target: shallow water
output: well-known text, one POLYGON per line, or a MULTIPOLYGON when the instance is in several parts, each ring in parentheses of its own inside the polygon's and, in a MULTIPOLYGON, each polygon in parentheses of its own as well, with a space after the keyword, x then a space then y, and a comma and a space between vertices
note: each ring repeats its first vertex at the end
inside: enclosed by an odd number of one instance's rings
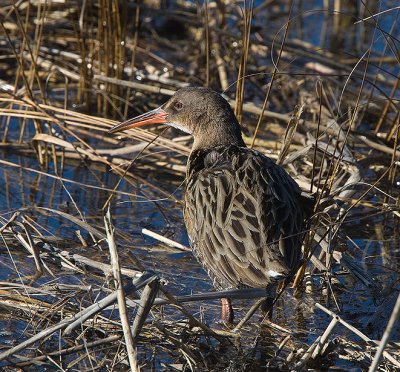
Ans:
MULTIPOLYGON (((174 295, 208 292, 213 289, 207 275, 191 254, 167 248, 141 233, 143 227, 188 245, 180 204, 161 195, 145 185, 138 183, 131 185, 123 180, 117 190, 132 193, 134 197, 120 194, 116 196, 111 205, 112 218, 116 228, 120 259, 123 267, 132 267, 128 255, 129 251, 148 269, 153 270, 165 280, 167 286, 174 295)), ((0 190, 0 216, 4 222, 17 210, 24 210, 23 214, 31 217, 37 227, 42 233, 65 239, 62 248, 108 264, 108 252, 91 245, 91 237, 87 232, 61 216, 51 213, 44 214, 30 207, 44 207, 62 211, 79 217, 76 206, 90 225, 102 230, 103 223, 101 210, 110 193, 65 182, 63 187, 61 182, 25 169, 41 170, 35 157, 18 156, 8 151, 1 151, 2 157, 8 161, 23 166, 25 170, 7 166, 0 167, 0 182, 3 186, 0 190), (78 243, 76 233, 78 229, 89 244, 89 248, 84 248, 78 243)), ((363 214, 363 209, 355 209, 342 229, 342 241, 348 254, 383 286, 383 290, 392 289, 398 279, 399 265, 399 241, 394 221, 386 215, 369 216, 363 214), (382 233, 384 241, 377 237, 382 233)), ((321 278, 317 276, 313 278, 315 292, 294 297, 291 290, 286 291, 276 305, 273 321, 281 326, 291 330, 299 341, 309 345, 325 330, 332 318, 315 308, 316 301, 325 305, 326 299, 321 293, 321 278)), ((381 337, 391 306, 386 310, 386 316, 376 319, 372 318, 378 307, 387 301, 381 292, 371 296, 371 290, 349 275, 339 275, 340 285, 334 285, 334 292, 341 309, 341 316, 370 337, 377 339, 381 337)), ((20 283, 23 276, 34 274, 33 260, 22 247, 12 247, 9 251, 3 247, 0 252, 0 281, 20 283)), ((66 163, 63 178, 85 184, 112 189, 120 179, 104 167, 91 167, 90 172, 82 163, 66 163)), ((182 178, 141 169, 139 165, 134 171, 153 184, 162 184, 163 189, 180 199, 182 192, 182 178)), ((64 269, 53 267, 57 274, 55 279, 46 273, 37 281, 37 285, 52 282, 61 284, 97 283, 83 274, 77 274, 64 269)), ((204 317, 207 322, 218 327, 219 311, 218 301, 191 304, 187 306, 195 315, 204 317)), ((11 320, 6 317, 1 321, 4 330, 1 336, 2 343, 11 346, 16 340, 14 335, 22 333, 26 325, 20 320, 11 320)), ((262 317, 258 313, 245 333, 243 348, 259 333, 257 326, 262 317)), ((233 301, 238 320, 250 306, 252 301, 233 301)), ((359 338, 339 325, 334 334, 357 342, 359 338)), ((170 311, 166 307, 165 316, 174 318, 175 311, 170 311)), ((343 360, 337 360, 338 366, 349 367, 343 360)), ((336 264, 333 271, 340 271, 340 267, 336 264)), ((331 300, 330 309, 337 311, 331 300)), ((265 355, 259 355, 261 364, 265 355)), ((265 342, 270 338, 268 330, 265 342)), ((399 338, 397 332, 392 339, 399 338)))

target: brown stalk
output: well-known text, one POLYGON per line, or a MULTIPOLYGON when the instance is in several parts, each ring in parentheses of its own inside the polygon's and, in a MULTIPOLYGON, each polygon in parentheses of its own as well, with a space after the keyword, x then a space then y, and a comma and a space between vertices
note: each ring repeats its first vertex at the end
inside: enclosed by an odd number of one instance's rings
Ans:
POLYGON ((210 47, 209 26, 208 5, 208 0, 205 0, 204 5, 204 18, 205 40, 205 55, 206 59, 205 78, 205 86, 208 87, 210 86, 210 47))
MULTIPOLYGON (((130 68, 132 72, 132 74, 134 74, 134 70, 137 52, 138 41, 139 37, 140 15, 140 8, 138 7, 136 8, 135 19, 135 32, 133 40, 133 44, 131 50, 130 68)), ((127 87, 126 92, 125 100, 125 104, 123 114, 124 118, 127 118, 131 91, 131 87, 127 87)))
POLYGON ((120 271, 117 249, 114 237, 114 228, 111 221, 111 214, 109 208, 108 208, 104 217, 104 222, 110 254, 111 265, 113 269, 113 273, 115 285, 117 292, 119 315, 121 320, 125 343, 131 370, 135 372, 140 370, 138 365, 136 348, 130 328, 129 317, 128 319, 125 296, 122 283, 121 270, 120 271))
POLYGON ((246 68, 249 56, 249 48, 251 29, 252 18, 253 16, 254 1, 250 0, 250 10, 247 9, 247 1, 245 0, 243 2, 243 19, 242 42, 243 45, 242 50, 241 57, 237 79, 236 94, 235 114, 239 122, 243 121, 242 120, 242 116, 244 97, 244 88, 245 82, 246 68))
POLYGON ((288 35, 289 28, 293 6, 293 0, 290 1, 288 19, 285 25, 285 30, 282 42, 281 41, 280 49, 278 55, 272 74, 270 83, 268 84, 268 88, 261 111, 254 133, 251 145, 250 147, 253 148, 254 146, 255 140, 259 130, 261 123, 269 98, 275 79, 279 70, 278 69, 279 64, 285 44, 286 39, 288 35))

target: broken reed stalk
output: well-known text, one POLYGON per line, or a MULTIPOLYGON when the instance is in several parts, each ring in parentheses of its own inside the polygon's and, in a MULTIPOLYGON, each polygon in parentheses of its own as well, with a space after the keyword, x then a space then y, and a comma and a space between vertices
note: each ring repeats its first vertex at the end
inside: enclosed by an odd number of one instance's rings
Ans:
POLYGON ((310 359, 318 345, 321 339, 321 336, 318 336, 317 338, 310 346, 301 357, 299 361, 297 362, 295 366, 296 368, 297 369, 301 367, 310 359))
MULTIPOLYGON (((91 318, 96 314, 107 308, 113 304, 117 301, 118 296, 117 292, 114 292, 89 306, 78 313, 74 317, 63 333, 68 336, 72 331, 83 324, 87 320, 91 318)), ((154 279, 154 275, 146 273, 145 272, 142 276, 136 279, 132 280, 132 282, 126 285, 123 289, 125 296, 132 294, 146 285, 154 279)))
POLYGON ((104 218, 104 222, 110 254, 111 263, 113 270, 114 281, 117 293, 118 305, 119 313, 122 325, 127 353, 130 367, 133 372, 139 371, 139 368, 137 358, 137 351, 133 339, 128 318, 124 292, 122 283, 121 272, 119 265, 118 255, 114 235, 114 229, 112 225, 109 205, 104 218))
POLYGON ((317 337, 317 338, 302 356, 299 362, 296 363, 296 368, 299 368, 305 365, 310 358, 316 359, 315 358, 320 355, 324 352, 324 347, 329 336, 336 326, 339 320, 338 317, 334 316, 328 326, 322 335, 317 337))
POLYGON ((136 315, 131 329, 133 338, 134 345, 136 348, 137 339, 139 335, 149 313, 152 307, 160 286, 159 279, 158 277, 154 277, 144 288, 140 297, 140 301, 136 315))
MULTIPOLYGON (((332 317, 336 317, 338 321, 339 322, 348 329, 354 333, 358 336, 363 340, 371 344, 372 343, 379 346, 379 342, 376 341, 371 339, 363 333, 353 326, 351 325, 336 314, 318 303, 316 303, 316 307, 320 309, 332 317)), ((400 361, 398 361, 389 353, 385 351, 383 351, 382 355, 397 367, 400 368, 400 361)))
POLYGON ((163 236, 147 229, 143 227, 142 232, 142 233, 150 237, 168 245, 168 246, 173 247, 179 250, 187 252, 192 252, 191 248, 188 247, 170 239, 163 236))
POLYGON ((368 372, 375 372, 378 368, 379 363, 382 356, 384 352, 385 347, 395 326, 395 324, 400 318, 400 294, 399 294, 391 315, 386 328, 375 355, 368 372))
POLYGON ((322 355, 324 351, 324 347, 327 341, 329 336, 332 332, 336 326, 339 320, 337 317, 333 317, 331 321, 326 329, 323 334, 322 334, 317 346, 314 351, 312 355, 312 358, 316 358, 318 355, 322 355))

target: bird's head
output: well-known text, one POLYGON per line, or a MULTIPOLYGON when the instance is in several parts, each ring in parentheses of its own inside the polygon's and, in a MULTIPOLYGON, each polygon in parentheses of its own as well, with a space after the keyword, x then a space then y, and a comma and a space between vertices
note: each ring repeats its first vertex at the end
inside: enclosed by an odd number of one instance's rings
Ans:
POLYGON ((109 133, 114 133, 123 131, 132 128, 152 124, 166 124, 193 135, 195 137, 194 148, 203 147, 210 147, 225 144, 235 144, 240 146, 244 146, 239 125, 233 112, 228 102, 218 93, 210 89, 201 87, 189 87, 178 90, 168 101, 158 108, 128 120, 117 125, 110 129, 109 133))

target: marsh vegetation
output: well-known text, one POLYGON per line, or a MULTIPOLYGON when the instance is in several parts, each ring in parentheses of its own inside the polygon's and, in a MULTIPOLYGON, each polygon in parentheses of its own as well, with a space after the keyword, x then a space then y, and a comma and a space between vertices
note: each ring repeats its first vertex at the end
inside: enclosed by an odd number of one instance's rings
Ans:
POLYGON ((399 8, 396 1, 204 1, 100 1, 4 0, 0 6, 0 317, 0 366, 5 370, 141 370, 198 371, 363 369, 400 370, 399 318, 400 222, 399 132, 400 116, 399 96, 400 48, 399 8), (215 293, 206 274, 190 253, 181 213, 186 161, 193 139, 176 130, 160 127, 147 130, 133 129, 117 136, 105 134, 117 122, 158 106, 181 87, 192 85, 209 86, 229 99, 242 126, 245 142, 280 163, 318 203, 304 244, 304 263, 291 284, 280 293, 272 320, 264 319, 261 312, 245 317, 261 293, 248 291, 231 293, 238 321, 232 328, 218 322, 220 293, 215 293))

